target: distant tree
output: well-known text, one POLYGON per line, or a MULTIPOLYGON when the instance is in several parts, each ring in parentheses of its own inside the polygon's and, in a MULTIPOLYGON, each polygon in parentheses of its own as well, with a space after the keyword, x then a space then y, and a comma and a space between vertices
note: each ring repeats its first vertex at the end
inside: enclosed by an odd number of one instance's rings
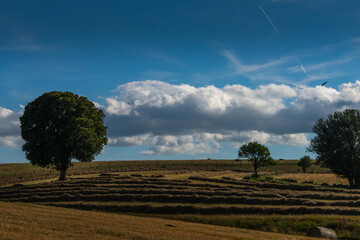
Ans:
POLYGON ((20 118, 21 128, 21 135, 25 142, 22 148, 26 155, 26 157, 33 165, 37 165, 43 167, 52 166, 60 171, 60 175, 59 180, 64 180, 66 171, 71 164, 71 159, 76 159, 82 162, 92 161, 96 155, 100 153, 104 145, 107 145, 106 130, 103 120, 105 116, 101 109, 96 108, 93 102, 84 97, 68 92, 54 92, 45 93, 30 103, 26 106, 23 114, 20 118))
POLYGON ((257 142, 250 142, 248 143, 243 145, 239 148, 238 155, 241 159, 243 157, 248 159, 251 163, 253 167, 254 171, 253 177, 258 177, 258 168, 270 165, 276 165, 275 161, 271 158, 269 149, 265 146, 257 142))
POLYGON ((302 169, 303 173, 306 173, 308 168, 313 164, 311 160, 310 156, 304 156, 302 157, 301 157, 299 162, 297 163, 297 167, 298 166, 302 169))
POLYGON ((330 168, 332 172, 348 179, 351 188, 360 188, 360 114, 358 110, 350 109, 341 112, 336 112, 333 114, 328 115, 327 119, 320 119, 314 124, 313 131, 316 135, 311 141, 308 150, 317 154, 317 163, 324 167, 330 168))

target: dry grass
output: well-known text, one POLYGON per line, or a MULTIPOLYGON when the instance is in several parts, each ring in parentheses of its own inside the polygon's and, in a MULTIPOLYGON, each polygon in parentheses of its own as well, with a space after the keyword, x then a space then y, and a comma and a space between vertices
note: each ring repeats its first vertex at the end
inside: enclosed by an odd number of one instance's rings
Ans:
POLYGON ((348 181, 334 174, 326 173, 322 173, 318 174, 314 173, 305 173, 307 174, 301 173, 283 173, 274 176, 273 175, 274 179, 292 179, 296 180, 300 183, 307 181, 307 182, 311 181, 315 184, 321 184, 326 183, 331 185, 334 184, 343 184, 347 185, 348 181))
MULTIPOLYGON (((67 174, 68 176, 107 172, 129 172, 133 171, 138 172, 148 172, 146 173, 161 171, 161 172, 168 171, 182 172, 189 171, 210 171, 214 172, 223 171, 240 171, 250 173, 252 172, 252 167, 248 161, 235 162, 234 160, 149 160, 147 161, 111 161, 89 162, 86 163, 76 162, 68 169, 67 174)), ((47 168, 35 167, 28 163, 23 164, 0 164, 0 185, 12 183, 58 177, 59 176, 59 172, 51 168, 47 168)), ((288 160, 284 161, 279 161, 279 165, 261 168, 261 171, 276 173, 297 173, 299 169, 296 164, 297 160, 288 160)), ((309 172, 316 173, 324 173, 329 171, 328 169, 317 166, 310 167, 309 172)))
POLYGON ((348 217, 325 215, 311 215, 295 216, 289 215, 285 216, 281 215, 217 215, 193 215, 170 215, 166 216, 162 215, 163 218, 193 222, 209 224, 223 226, 243 228, 255 230, 277 232, 295 235, 304 234, 311 226, 323 226, 334 229, 339 239, 359 239, 360 233, 360 219, 358 216, 348 217))
MULTIPOLYGON (((312 182, 319 185, 325 183, 331 185, 336 184, 340 184, 347 185, 348 181, 345 179, 340 177, 335 174, 327 173, 278 173, 262 171, 259 172, 260 176, 267 177, 272 177, 278 180, 290 179, 295 180, 299 183, 308 182, 312 182)), ((229 171, 221 171, 215 172, 205 171, 199 172, 195 174, 193 173, 183 174, 182 177, 176 175, 172 176, 172 179, 185 179, 185 176, 196 176, 212 178, 216 179, 220 179, 224 177, 228 177, 234 179, 240 180, 247 176, 251 176, 251 172, 236 172, 227 170, 229 171)))
MULTIPOLYGON (((72 211, 71 208, 79 210, 90 210, 92 215, 95 211, 118 213, 157 215, 167 216, 184 214, 193 215, 190 220, 195 222, 210 223, 219 225, 220 219, 203 220, 201 216, 222 214, 230 217, 235 214, 250 214, 247 216, 269 216, 275 214, 283 217, 262 222, 258 219, 252 220, 253 224, 247 225, 245 221, 230 218, 224 225, 231 227, 249 228, 255 230, 289 233, 304 235, 312 222, 307 218, 303 221, 295 222, 286 220, 289 214, 297 215, 300 219, 305 214, 318 214, 339 215, 339 218, 360 215, 360 190, 344 188, 340 186, 324 186, 309 184, 300 184, 304 181, 312 181, 320 183, 336 177, 331 174, 298 174, 277 174, 269 172, 262 172, 262 179, 243 180, 243 176, 251 174, 242 172, 226 170, 222 171, 166 170, 167 171, 112 172, 100 174, 91 174, 80 176, 73 176, 66 181, 61 182, 57 181, 26 185, 16 184, 10 187, 0 187, 0 201, 21 202, 30 202, 45 205, 70 208, 65 211, 72 211), (269 176, 281 179, 296 179, 299 183, 292 183, 273 179, 269 176)), ((320 222, 319 226, 329 226, 339 231, 342 236, 354 236, 345 231, 360 233, 360 226, 359 222, 343 225, 337 220, 320 222)), ((137 239, 154 239, 141 237, 137 239)), ((56 229, 51 226, 45 229, 56 229)), ((102 239, 107 239, 102 236, 97 236, 102 239)))
POLYGON ((312 239, 304 237, 254 231, 235 228, 223 227, 170 220, 166 220, 154 218, 145 218, 107 213, 83 211, 78 210, 57 208, 53 207, 18 203, 8 203, 0 202, 0 238, 5 240, 20 240, 24 239, 33 240, 50 239, 54 240, 61 239, 75 240, 85 239, 89 240, 96 239, 132 239, 136 240, 165 239, 176 239, 180 240, 203 239, 215 240, 222 239, 234 239, 232 240, 249 239, 312 239))

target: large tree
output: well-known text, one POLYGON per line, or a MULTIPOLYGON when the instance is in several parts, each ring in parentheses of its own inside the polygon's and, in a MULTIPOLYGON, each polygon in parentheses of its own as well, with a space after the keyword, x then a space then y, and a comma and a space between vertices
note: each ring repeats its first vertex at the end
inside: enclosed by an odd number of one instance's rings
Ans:
POLYGON ((103 121, 105 116, 102 110, 97 108, 94 104, 85 97, 74 94, 70 92, 54 92, 45 93, 30 103, 26 106, 23 114, 20 118, 21 128, 21 135, 25 142, 22 148, 26 155, 26 157, 33 165, 37 165, 43 167, 52 166, 60 171, 60 175, 59 180, 64 180, 66 171, 71 164, 72 158, 84 162, 92 161, 96 155, 100 153, 104 145, 107 145, 106 128, 103 121))
POLYGON ((333 114, 328 115, 327 119, 320 119, 314 124, 313 131, 316 135, 311 141, 308 150, 317 154, 317 163, 321 164, 322 166, 330 168, 332 172, 348 179, 350 187, 355 188, 360 188, 360 114, 359 110, 349 109, 342 112, 336 112, 333 114))
POLYGON ((248 159, 251 163, 253 165, 254 173, 253 175, 255 178, 258 177, 258 170, 261 166, 262 167, 275 164, 275 162, 271 157, 271 155, 269 149, 265 146, 257 142, 250 142, 248 143, 243 145, 239 148, 238 155, 240 158, 244 157, 248 159))

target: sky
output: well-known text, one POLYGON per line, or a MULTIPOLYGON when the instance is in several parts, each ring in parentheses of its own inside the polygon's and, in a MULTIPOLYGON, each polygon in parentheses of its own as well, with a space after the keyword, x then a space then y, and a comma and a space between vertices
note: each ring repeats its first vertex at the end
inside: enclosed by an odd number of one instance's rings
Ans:
POLYGON ((180 0, 125 0, 121 1, 79 0, 13 0, 0 2, 0 163, 15 163, 28 162, 21 149, 22 143, 19 119, 26 105, 44 93, 52 91, 69 91, 86 97, 104 111, 109 143, 95 160, 200 159, 236 159, 239 146, 251 141, 257 141, 267 146, 274 158, 297 159, 304 155, 317 156, 306 151, 313 136, 312 127, 317 120, 335 112, 350 108, 358 109, 360 105, 360 0, 329 0, 325 1, 303 0, 180 0))

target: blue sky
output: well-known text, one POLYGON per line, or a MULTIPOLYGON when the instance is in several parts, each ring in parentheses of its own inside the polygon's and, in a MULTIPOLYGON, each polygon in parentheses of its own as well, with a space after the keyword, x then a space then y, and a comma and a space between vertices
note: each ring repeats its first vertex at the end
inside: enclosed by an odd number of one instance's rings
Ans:
POLYGON ((45 92, 54 91, 70 91, 87 97, 105 111, 110 142, 96 160, 227 158, 236 158, 238 146, 249 141, 259 141, 269 147, 274 158, 298 158, 306 154, 306 148, 312 136, 311 129, 316 120, 336 111, 360 107, 360 70, 359 66, 360 38, 360 2, 355 0, 342 1, 274 0, 223 1, 217 0, 193 0, 171 1, 167 0, 99 1, 60 1, 56 0, 36 1, 15 0, 0 2, 0 163, 13 162, 25 162, 18 120, 24 106, 45 92))

